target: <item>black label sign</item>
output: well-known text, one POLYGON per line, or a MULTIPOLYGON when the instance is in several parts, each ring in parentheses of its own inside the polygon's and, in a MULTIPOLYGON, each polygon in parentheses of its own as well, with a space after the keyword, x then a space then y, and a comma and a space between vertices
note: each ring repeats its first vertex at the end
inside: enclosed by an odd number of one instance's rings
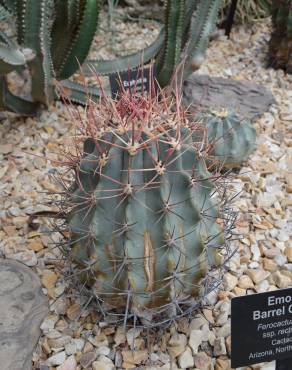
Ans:
POLYGON ((247 365, 291 357, 292 357, 292 288, 234 298, 231 300, 231 366, 235 368, 247 365))
POLYGON ((157 87, 155 76, 155 70, 152 68, 141 68, 112 74, 109 77, 111 89, 112 97, 117 98, 120 91, 125 90, 131 90, 136 93, 144 91, 145 93, 150 92, 150 90, 154 89, 153 92, 155 92, 157 87))

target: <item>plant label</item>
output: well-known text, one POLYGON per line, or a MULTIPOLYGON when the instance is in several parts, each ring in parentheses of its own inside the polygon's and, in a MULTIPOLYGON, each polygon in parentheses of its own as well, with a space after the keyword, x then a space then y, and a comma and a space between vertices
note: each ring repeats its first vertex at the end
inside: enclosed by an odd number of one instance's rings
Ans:
POLYGON ((231 367, 235 368, 248 365, 275 360, 281 360, 291 357, 291 367, 292 365, 292 288, 233 298, 231 302, 231 367))
POLYGON ((157 88, 157 85, 155 77, 155 71, 152 66, 152 68, 148 68, 142 67, 144 68, 139 68, 132 70, 116 73, 111 74, 109 77, 111 89, 112 96, 114 99, 118 98, 119 93, 124 90, 127 91, 127 90, 131 91, 136 94, 145 93, 145 94, 155 92, 157 88))

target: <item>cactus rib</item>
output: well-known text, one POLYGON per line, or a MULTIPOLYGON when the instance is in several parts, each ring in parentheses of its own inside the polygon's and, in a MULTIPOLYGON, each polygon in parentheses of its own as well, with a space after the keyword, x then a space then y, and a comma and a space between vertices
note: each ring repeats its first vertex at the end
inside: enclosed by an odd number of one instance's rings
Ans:
POLYGON ((90 46, 93 38, 96 31, 101 2, 100 0, 86 0, 84 6, 83 11, 78 28, 70 46, 70 49, 65 59, 61 65, 60 69, 58 74, 60 79, 66 79, 70 77, 79 67, 79 65, 82 65, 89 51, 90 46))

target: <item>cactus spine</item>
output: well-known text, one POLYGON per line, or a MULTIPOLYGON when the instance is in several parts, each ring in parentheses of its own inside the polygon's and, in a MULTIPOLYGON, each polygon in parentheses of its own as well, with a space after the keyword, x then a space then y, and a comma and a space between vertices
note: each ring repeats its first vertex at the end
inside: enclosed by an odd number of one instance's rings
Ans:
POLYGON ((212 198, 217 185, 214 176, 209 173, 205 163, 204 149, 198 150, 192 138, 197 128, 196 123, 189 122, 179 105, 174 112, 166 98, 153 98, 125 93, 118 103, 108 99, 97 107, 90 105, 81 136, 84 143, 83 155, 74 161, 75 181, 68 189, 67 197, 64 202, 70 234, 69 246, 75 262, 82 273, 83 282, 88 283, 95 297, 106 303, 108 309, 126 310, 125 317, 135 315, 153 321, 153 325, 159 321, 189 313, 211 287, 207 283, 208 271, 218 264, 218 250, 223 247, 225 230, 216 221, 220 216, 218 202, 212 198), (98 123, 95 119, 97 113, 98 109, 98 123))

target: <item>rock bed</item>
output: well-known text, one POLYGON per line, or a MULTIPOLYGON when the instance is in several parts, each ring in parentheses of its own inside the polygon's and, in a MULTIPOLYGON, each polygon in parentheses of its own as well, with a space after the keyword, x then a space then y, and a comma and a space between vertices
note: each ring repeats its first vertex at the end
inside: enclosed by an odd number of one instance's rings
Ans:
MULTIPOLYGON (((160 340, 152 344, 145 331, 129 329, 125 334, 122 327, 115 327, 99 321, 97 314, 89 307, 82 309, 82 300, 64 294, 66 286, 61 271, 63 266, 59 249, 53 245, 61 239, 57 233, 49 234, 49 228, 46 222, 41 222, 36 230, 28 226, 29 217, 33 212, 46 209, 43 204, 48 192, 59 190, 50 178, 53 172, 50 163, 43 159, 45 155, 58 160, 61 147, 69 141, 73 128, 65 109, 60 101, 54 104, 37 119, 8 117, 0 123, 0 202, 2 206, 0 212, 0 256, 18 260, 31 267, 41 278, 43 290, 50 300, 50 312, 41 326, 42 333, 33 357, 33 369, 49 370, 78 370, 83 368, 96 370, 125 369, 180 369, 225 370, 230 369, 230 298, 237 296, 292 286, 292 247, 291 243, 292 225, 292 139, 291 135, 292 107, 288 105, 292 98, 291 77, 285 76, 283 72, 265 68, 269 22, 263 21, 248 27, 241 27, 234 30, 231 40, 221 37, 213 42, 208 51, 208 57, 200 72, 240 80, 247 80, 263 84, 273 92, 277 103, 255 123, 258 131, 258 149, 235 177, 232 187, 239 194, 235 201, 235 206, 240 212, 236 231, 243 237, 232 246, 239 249, 231 260, 220 292, 208 298, 212 309, 207 307, 190 322, 183 320, 166 331, 154 334, 160 340)), ((252 366, 253 369, 273 370, 274 364, 252 366)))

